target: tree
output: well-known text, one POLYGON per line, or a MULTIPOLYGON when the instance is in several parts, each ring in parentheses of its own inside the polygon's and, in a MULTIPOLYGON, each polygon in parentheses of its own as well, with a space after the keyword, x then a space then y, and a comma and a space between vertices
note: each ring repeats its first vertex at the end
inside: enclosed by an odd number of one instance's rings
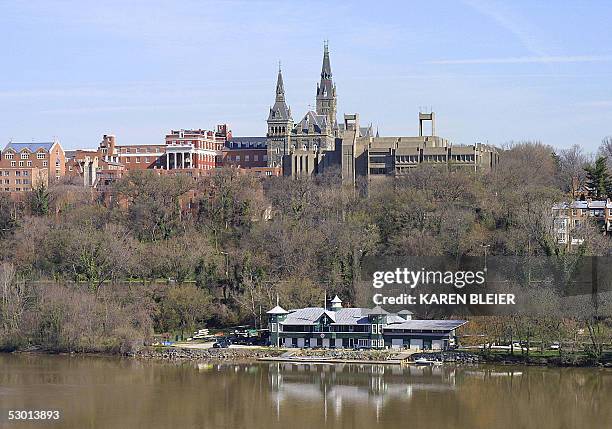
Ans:
POLYGON ((607 158, 603 156, 599 156, 596 160, 594 164, 586 166, 585 170, 587 174, 586 181, 586 187, 591 197, 601 199, 612 194, 612 182, 606 166, 607 158))
POLYGON ((166 323, 166 328, 171 330, 176 329, 180 330, 181 338, 184 338, 184 334, 186 330, 192 330, 198 322, 206 321, 210 302, 210 297, 206 291, 198 288, 192 284, 171 286, 162 302, 162 317, 166 323))
POLYGON ((557 156, 559 164, 559 173, 560 183, 564 191, 571 193, 573 199, 576 199, 580 189, 584 187, 587 177, 587 173, 585 169, 589 162, 589 158, 578 145, 574 145, 568 149, 560 150, 557 156))
POLYGON ((36 188, 32 190, 29 197, 30 207, 31 213, 36 216, 46 216, 49 212, 50 195, 48 190, 44 183, 40 183, 36 188))

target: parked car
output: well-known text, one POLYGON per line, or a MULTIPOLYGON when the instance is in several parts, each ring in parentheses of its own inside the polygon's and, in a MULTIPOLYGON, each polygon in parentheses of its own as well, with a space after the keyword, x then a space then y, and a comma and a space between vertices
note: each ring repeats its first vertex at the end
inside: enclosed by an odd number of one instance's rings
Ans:
POLYGON ((222 338, 218 340, 213 344, 213 348, 227 348, 231 345, 231 341, 229 339, 225 338, 222 338))

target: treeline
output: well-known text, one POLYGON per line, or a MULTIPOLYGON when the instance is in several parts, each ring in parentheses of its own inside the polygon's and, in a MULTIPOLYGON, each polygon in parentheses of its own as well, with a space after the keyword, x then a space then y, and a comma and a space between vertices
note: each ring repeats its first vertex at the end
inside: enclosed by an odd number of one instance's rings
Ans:
POLYGON ((589 160, 576 148, 555 153, 551 147, 536 142, 515 143, 503 150, 501 166, 496 172, 447 171, 439 168, 419 168, 404 177, 349 189, 333 174, 312 179, 260 178, 226 169, 196 181, 183 176, 158 176, 149 172, 135 172, 118 181, 109 192, 99 193, 64 180, 36 190, 19 203, 0 194, 1 274, 0 340, 7 348, 34 345, 63 350, 125 350, 150 339, 154 332, 188 332, 198 326, 228 326, 246 323, 259 327, 266 323, 265 313, 279 298, 284 307, 293 308, 321 303, 325 294, 338 294, 349 304, 358 304, 355 287, 362 261, 369 256, 447 256, 458 260, 466 256, 481 256, 486 243, 490 255, 574 257, 578 255, 610 255, 612 248, 596 225, 585 225, 578 233, 586 240, 571 250, 557 243, 552 230, 551 205, 578 192, 576 182, 590 186, 589 160))

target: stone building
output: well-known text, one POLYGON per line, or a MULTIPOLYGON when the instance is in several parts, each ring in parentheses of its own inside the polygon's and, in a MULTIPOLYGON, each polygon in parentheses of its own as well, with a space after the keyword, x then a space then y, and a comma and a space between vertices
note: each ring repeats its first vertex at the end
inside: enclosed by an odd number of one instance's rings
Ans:
POLYGON ((319 82, 316 89, 316 111, 308 110, 299 122, 294 123, 291 114, 291 110, 286 101, 282 72, 279 67, 277 80, 275 104, 269 109, 267 143, 268 149, 268 163, 269 167, 293 168, 294 174, 302 174, 301 169, 310 173, 318 170, 318 164, 323 161, 325 152, 333 152, 339 132, 336 116, 337 106, 337 98, 336 87, 332 79, 332 73, 328 45, 325 43, 322 68, 319 82), (292 159, 296 161, 292 166, 284 167, 292 159), (300 161, 303 168, 299 169, 300 161))
POLYGON ((436 135, 436 118, 434 112, 420 112, 418 118, 418 136, 381 137, 377 131, 375 136, 372 125, 361 127, 358 114, 345 114, 343 123, 337 123, 337 92, 332 73, 329 50, 327 42, 324 46, 323 62, 320 79, 316 89, 316 110, 307 112, 297 124, 293 122, 290 109, 286 102, 282 71, 278 72, 275 103, 270 109, 268 120, 268 132, 266 138, 269 166, 282 167, 283 175, 293 177, 321 175, 327 173, 340 174, 345 184, 355 185, 357 178, 365 178, 368 182, 382 178, 397 177, 420 165, 436 165, 452 169, 461 168, 475 171, 495 169, 499 161, 499 155, 494 147, 478 143, 471 145, 454 145, 447 139, 436 135), (425 134, 425 123, 431 123, 431 134, 425 134))

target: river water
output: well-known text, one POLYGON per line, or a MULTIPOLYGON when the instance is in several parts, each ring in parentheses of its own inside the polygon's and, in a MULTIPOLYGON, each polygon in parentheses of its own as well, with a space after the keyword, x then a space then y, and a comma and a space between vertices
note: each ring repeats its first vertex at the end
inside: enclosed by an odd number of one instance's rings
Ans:
POLYGON ((493 429, 516 428, 561 429, 565 428, 612 429, 612 370, 601 369, 477 366, 408 367, 375 365, 305 365, 269 363, 170 363, 90 356, 0 355, 0 427, 15 428, 229 428, 287 428, 388 428, 435 429, 440 428, 493 429), (59 420, 18 422, 8 420, 8 410, 59 410, 59 420))

